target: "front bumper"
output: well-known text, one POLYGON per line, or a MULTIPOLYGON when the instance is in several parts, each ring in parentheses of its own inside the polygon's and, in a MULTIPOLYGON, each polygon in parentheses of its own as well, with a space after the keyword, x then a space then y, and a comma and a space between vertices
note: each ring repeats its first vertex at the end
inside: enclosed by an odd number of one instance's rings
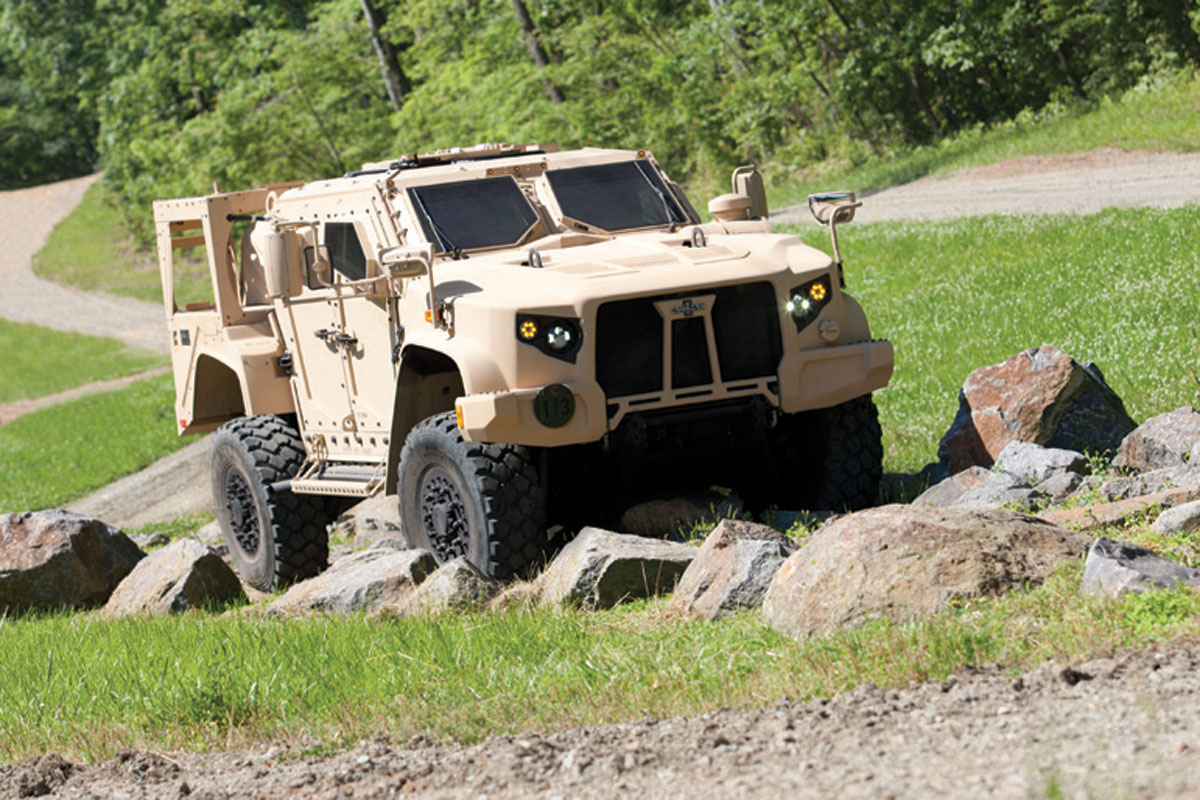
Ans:
MULTIPOLYGON (((708 393, 691 387, 683 393, 667 392, 637 397, 636 411, 650 411, 689 406, 741 396, 765 396, 770 404, 787 413, 834 406, 888 385, 895 364, 892 343, 883 340, 790 353, 783 358, 775 379, 740 383, 747 386, 716 386, 708 393)), ((589 443, 601 440, 630 411, 628 398, 610 401, 596 382, 578 381, 563 383, 575 397, 575 412, 569 422, 554 429, 539 422, 533 404, 542 387, 467 395, 457 400, 463 435, 469 441, 501 442, 544 447, 589 443)))

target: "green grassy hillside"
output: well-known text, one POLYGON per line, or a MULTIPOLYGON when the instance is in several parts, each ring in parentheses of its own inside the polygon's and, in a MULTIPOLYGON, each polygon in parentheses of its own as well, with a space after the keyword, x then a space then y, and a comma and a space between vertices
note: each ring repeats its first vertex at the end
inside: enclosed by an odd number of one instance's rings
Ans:
MULTIPOLYGON (((937 442, 956 414, 958 389, 971 370, 1046 342, 1079 359, 1095 361, 1136 421, 1199 400, 1200 386, 1195 377, 1200 362, 1200 206, 1172 210, 1111 210, 1090 217, 1050 216, 970 218, 938 222, 870 224, 844 227, 841 239, 849 289, 865 306, 874 336, 892 339, 896 352, 896 373, 890 386, 876 395, 885 437, 887 470, 914 471, 935 457, 937 442)), ((828 249, 828 234, 815 226, 791 227, 812 245, 828 249)))

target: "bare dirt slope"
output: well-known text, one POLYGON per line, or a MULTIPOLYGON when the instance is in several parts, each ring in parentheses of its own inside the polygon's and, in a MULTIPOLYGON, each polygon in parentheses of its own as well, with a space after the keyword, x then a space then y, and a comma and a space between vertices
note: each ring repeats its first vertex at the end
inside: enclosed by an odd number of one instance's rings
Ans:
MULTIPOLYGON (((991 214, 1096 213, 1108 207, 1176 207, 1200 201, 1200 154, 1150 153, 1106 148, 1089 152, 1013 159, 981 167, 964 169, 945 176, 933 176, 859 196, 865 203, 856 216, 856 223, 904 219, 934 219, 991 214)), ((809 222, 813 219, 804 205, 785 207, 771 216, 774 222, 809 222)))
POLYGON ((1049 664, 1020 678, 993 667, 898 691, 864 687, 832 699, 801 704, 784 702, 758 712, 721 711, 686 719, 641 721, 549 735, 499 736, 475 746, 439 746, 419 739, 398 746, 378 738, 331 757, 306 757, 298 747, 272 746, 253 751, 168 757, 142 751, 124 753, 100 767, 73 765, 54 755, 0 769, 0 798, 37 790, 62 798, 434 798, 785 797, 808 798, 1006 798, 1061 797, 1179 798, 1200 796, 1200 647, 1192 642, 1157 653, 1132 653, 1068 668, 1049 664))
POLYGON ((35 277, 31 268, 32 258, 41 248, 53 228, 74 209, 87 189, 99 176, 94 175, 21 190, 0 192, 0 316, 15 321, 35 324, 58 330, 111 338, 156 352, 166 353, 168 349, 163 308, 157 304, 100 292, 88 292, 35 277))
MULTIPOLYGON (((96 175, 21 190, 0 192, 0 317, 64 331, 107 337, 156 352, 168 352, 163 309, 161 305, 99 292, 86 292, 39 278, 32 273, 32 260, 54 227, 78 205, 88 187, 100 176, 96 175)), ((177 515, 211 508, 208 472, 208 441, 187 448, 142 471, 71 504, 70 508, 122 527, 171 520, 177 515)), ((34 400, 0 408, 0 425, 48 402, 34 400)), ((110 391, 119 387, 115 382, 100 382, 63 393, 57 400, 64 401, 83 394, 81 390, 110 391)))

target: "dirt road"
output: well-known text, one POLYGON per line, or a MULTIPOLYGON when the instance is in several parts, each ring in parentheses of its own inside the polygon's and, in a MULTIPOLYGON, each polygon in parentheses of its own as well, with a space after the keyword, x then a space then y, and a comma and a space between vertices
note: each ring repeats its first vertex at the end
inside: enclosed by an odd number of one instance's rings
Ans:
MULTIPOLYGON (((1040 157, 1024 157, 982 167, 964 169, 946 176, 933 176, 861 196, 865 203, 856 216, 856 223, 906 219, 933 219, 990 214, 1096 213, 1108 207, 1150 206, 1166 208, 1200 202, 1200 154, 1130 152, 1108 148, 1089 152, 1040 157)), ((812 222, 806 205, 788 207, 771 216, 774 222, 812 222)))
POLYGON ((72 765, 55 756, 0 768, 0 798, 37 790, 59 798, 394 798, 611 798, 793 797, 798 798, 1014 798, 1059 797, 1182 798, 1200 795, 1200 645, 1192 643, 1157 653, 1132 653, 1067 668, 1050 664, 1019 678, 992 667, 895 692, 865 686, 830 700, 800 704, 784 702, 757 712, 721 711, 689 719, 647 720, 549 735, 499 736, 477 746, 440 746, 419 740, 394 746, 381 737, 330 757, 303 757, 302 746, 273 745, 253 751, 168 757, 133 751, 97 767, 72 765))

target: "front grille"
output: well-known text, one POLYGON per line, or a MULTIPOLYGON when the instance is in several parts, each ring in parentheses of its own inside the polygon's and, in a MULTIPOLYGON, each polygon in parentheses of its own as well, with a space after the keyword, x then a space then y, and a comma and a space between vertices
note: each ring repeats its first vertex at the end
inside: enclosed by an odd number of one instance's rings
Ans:
POLYGON ((597 379, 609 399, 709 384, 715 380, 718 368, 722 382, 741 381, 775 375, 781 356, 780 324, 774 289, 769 283, 761 282, 604 303, 598 310, 596 341, 597 379), (663 356, 665 331, 664 320, 654 305, 660 300, 714 295, 710 313, 689 317, 673 315, 670 324, 671 351, 668 371, 670 386, 664 386, 663 356), (707 327, 711 324, 719 364, 710 364, 707 327))

